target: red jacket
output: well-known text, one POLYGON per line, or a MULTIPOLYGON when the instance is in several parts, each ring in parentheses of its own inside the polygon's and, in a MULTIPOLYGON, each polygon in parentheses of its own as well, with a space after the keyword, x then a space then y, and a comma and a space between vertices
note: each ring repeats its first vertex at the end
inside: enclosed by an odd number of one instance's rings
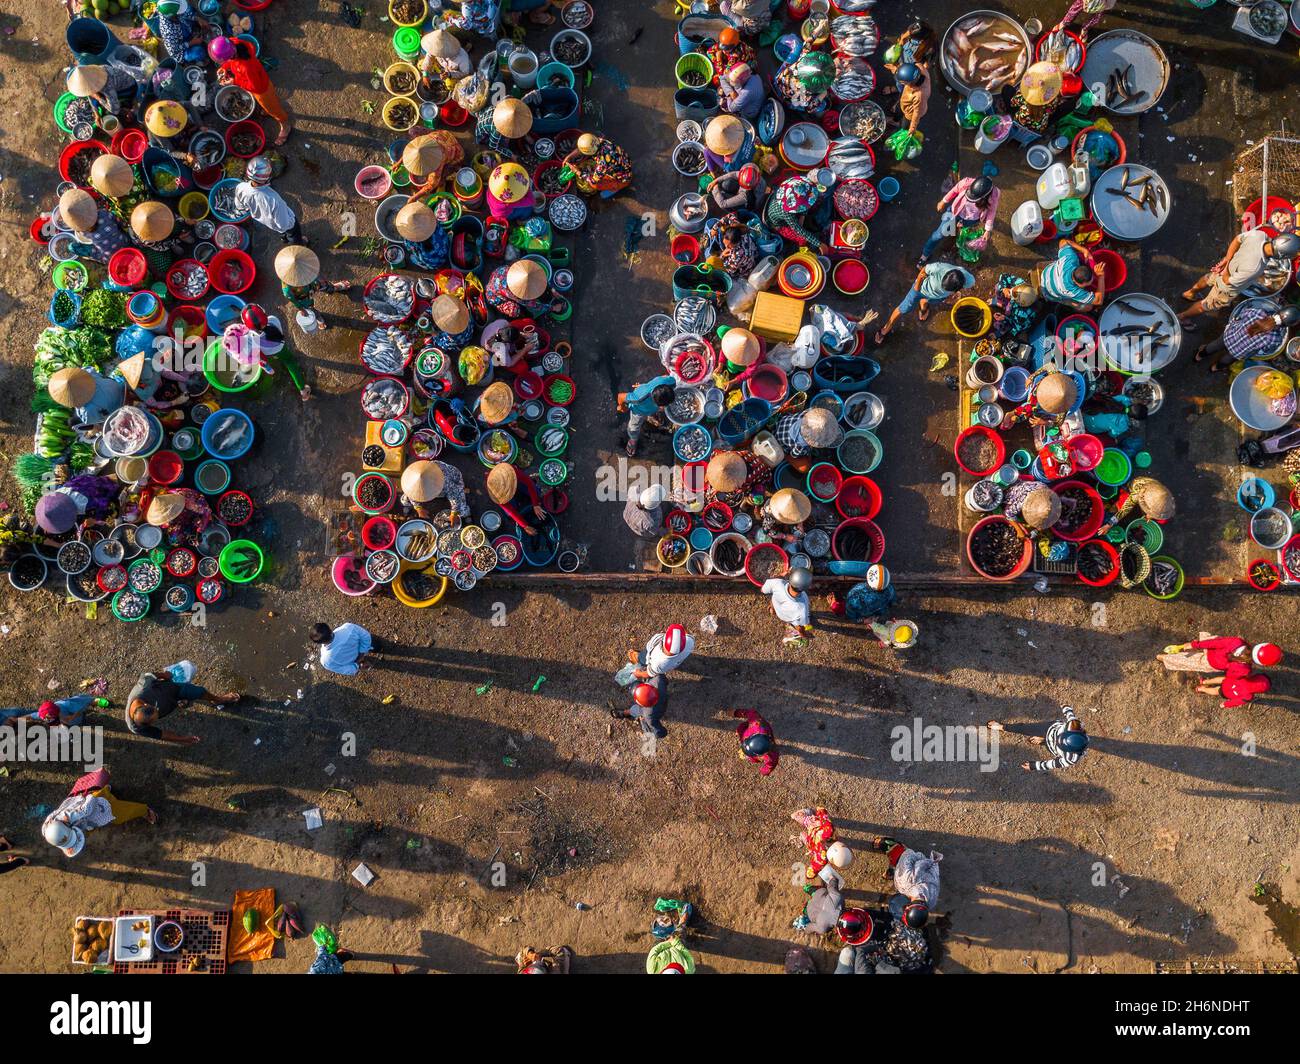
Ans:
POLYGON ((1269 679, 1264 675, 1251 673, 1249 664, 1240 661, 1228 664, 1221 688, 1224 699, 1223 708, 1235 708, 1251 701, 1255 695, 1267 692, 1271 686, 1269 679))
POLYGON ((779 753, 775 745, 775 736, 770 724, 755 710, 733 710, 733 717, 743 718, 743 723, 737 725, 736 731, 741 742, 753 735, 767 735, 773 742, 772 747, 760 757, 746 756, 749 761, 761 765, 760 774, 764 776, 770 775, 778 765, 779 753))
POLYGON ((1230 664, 1241 659, 1234 658, 1234 653, 1247 645, 1244 640, 1234 637, 1220 637, 1212 639, 1193 641, 1191 645, 1193 649, 1207 651, 1207 662, 1217 671, 1224 671, 1228 669, 1230 664))

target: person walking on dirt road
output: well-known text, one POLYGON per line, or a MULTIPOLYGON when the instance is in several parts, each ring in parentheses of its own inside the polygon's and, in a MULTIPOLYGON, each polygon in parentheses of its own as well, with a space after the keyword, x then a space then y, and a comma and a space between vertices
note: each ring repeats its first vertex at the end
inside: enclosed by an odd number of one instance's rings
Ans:
POLYGON ((628 661, 636 667, 633 674, 637 679, 646 680, 669 673, 679 667, 695 650, 695 640, 681 624, 672 624, 664 632, 653 635, 647 642, 644 651, 628 650, 628 661))
POLYGON ((1262 643, 1252 646, 1239 637, 1216 637, 1202 631, 1197 639, 1186 643, 1167 645, 1156 658, 1168 672, 1224 673, 1233 662, 1244 662, 1246 658, 1261 668, 1274 667, 1281 662, 1284 653, 1273 643, 1262 643))
POLYGON ((127 727, 133 734, 157 740, 192 746, 200 741, 198 736, 180 734, 160 728, 157 723, 185 705, 197 701, 213 705, 229 705, 238 702, 241 696, 237 691, 218 695, 193 682, 195 667, 190 662, 182 662, 167 668, 142 674, 128 696, 125 713, 127 727))
MULTIPOLYGON (((1081 722, 1071 707, 1064 704, 1061 708, 1063 719, 1051 723, 1045 736, 1030 736, 1029 741, 1033 746, 1045 745, 1053 757, 1049 760, 1021 763, 1021 768, 1027 771, 1047 771, 1071 767, 1080 760, 1088 746, 1088 738, 1081 722)), ((987 725, 991 730, 999 732, 1006 730, 1003 724, 995 720, 990 720, 987 725)))

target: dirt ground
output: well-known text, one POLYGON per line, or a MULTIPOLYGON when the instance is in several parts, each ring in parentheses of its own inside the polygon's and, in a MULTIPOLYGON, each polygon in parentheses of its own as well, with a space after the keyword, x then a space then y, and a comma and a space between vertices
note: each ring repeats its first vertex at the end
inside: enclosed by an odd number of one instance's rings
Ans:
MULTIPOLYGON (((120 700, 142 668, 190 657, 214 688, 233 682, 255 696, 237 711, 191 710, 197 747, 165 747, 129 736, 118 715, 101 718, 118 791, 154 805, 163 822, 101 831, 74 862, 41 843, 38 827, 79 769, 18 766, 0 780, 0 829, 34 865, 4 878, 0 971, 65 971, 71 917, 162 905, 227 906, 234 890, 272 886, 361 955, 349 970, 506 971, 520 945, 570 942, 584 971, 641 971, 655 896, 686 896, 704 919, 693 947, 704 971, 776 971, 797 934, 790 810, 818 801, 830 808, 850 844, 882 831, 943 855, 943 971, 1148 971, 1156 961, 1284 962, 1300 951, 1295 672, 1282 669, 1268 698, 1228 713, 1158 671, 1150 656, 1201 628, 1300 645, 1288 600, 1192 589, 1171 605, 1120 592, 1098 603, 1072 592, 945 589, 932 581, 956 562, 956 502, 939 487, 950 462, 957 396, 927 370, 932 350, 955 351, 943 325, 897 338, 884 354, 886 529, 892 567, 910 575, 900 610, 921 623, 922 644, 896 656, 823 613, 819 638, 804 652, 780 650, 776 622, 748 590, 656 582, 565 587, 500 580, 420 614, 387 600, 345 601, 328 586, 326 529, 358 450, 356 307, 328 296, 333 331, 304 350, 319 396, 304 407, 283 389, 253 409, 263 440, 243 477, 263 506, 275 577, 195 629, 170 619, 129 627, 39 594, 2 600, 0 704, 27 704, 103 675, 120 700), (890 731, 899 724, 1048 723, 1065 701, 1078 708, 1096 742, 1071 773, 1022 774, 1022 741, 1009 738, 996 773, 969 764, 894 762, 890 731), (611 727, 606 708, 623 697, 610 678, 626 650, 677 619, 694 626, 709 612, 722 621, 673 683, 668 738, 647 758, 634 731, 611 727), (305 629, 317 620, 359 622, 397 647, 384 668, 347 681, 310 669, 305 629), (768 780, 737 759, 729 710, 752 705, 774 722, 784 759, 768 780), (326 826, 308 833, 300 814, 321 807, 326 826), (366 889, 349 876, 362 860, 377 874, 366 889)), ((667 7, 608 3, 598 9, 595 73, 583 119, 628 146, 639 169, 634 193, 605 206, 580 238, 574 339, 580 485, 620 447, 609 397, 650 370, 638 325, 667 301, 665 239, 647 239, 631 261, 622 254, 627 221, 666 208, 681 187, 669 170, 671 23, 667 7)), ((1294 64, 1232 38, 1224 11, 1144 4, 1145 24, 1179 66, 1162 116, 1141 118, 1142 156, 1172 181, 1181 222, 1140 251, 1140 288, 1171 296, 1219 254, 1232 229, 1223 174, 1237 138, 1262 135, 1295 99, 1294 64)), ((376 119, 364 114, 372 67, 388 63, 390 29, 371 0, 361 30, 346 29, 334 7, 279 0, 257 24, 297 127, 281 189, 300 209, 329 274, 362 280, 375 270, 359 249, 370 230, 350 178, 384 143, 376 119), (347 209, 359 211, 361 239, 329 252, 347 209)), ((6 113, 0 149, 0 442, 11 457, 29 446, 30 350, 49 287, 25 228, 53 190, 59 139, 48 114, 65 60, 59 11, 0 17, 6 113)), ((1153 424, 1156 467, 1178 469, 1179 539, 1214 572, 1238 564, 1219 533, 1230 511, 1234 437, 1212 392, 1181 362, 1165 375, 1175 410, 1153 424)), ((902 205, 873 225, 871 306, 885 312, 902 291, 951 159, 974 165, 936 90, 924 167, 904 177, 902 205)), ((565 528, 588 544, 591 569, 615 573, 635 563, 613 504, 576 489, 565 528)), ((852 898, 878 897, 884 859, 862 854, 849 873, 852 898)), ((311 950, 296 942, 257 970, 304 971, 311 950)), ((1022 161, 996 155, 1011 187, 1029 180, 1022 161)), ((925 12, 940 27, 962 10, 942 2, 925 12)), ((1029 256, 1001 243, 987 267, 1029 256)), ((903 13, 881 12, 885 32, 901 30, 903 13)), ((260 235, 253 254, 264 263, 274 248, 260 235)))

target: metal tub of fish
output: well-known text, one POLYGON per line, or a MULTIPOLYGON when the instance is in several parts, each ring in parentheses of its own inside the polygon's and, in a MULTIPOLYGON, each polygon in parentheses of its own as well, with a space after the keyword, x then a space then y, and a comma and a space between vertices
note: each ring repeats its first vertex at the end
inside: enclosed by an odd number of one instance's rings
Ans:
POLYGON ((1104 108, 1117 114, 1140 114, 1154 107, 1167 87, 1170 75, 1170 64, 1160 45, 1146 35, 1133 30, 1121 29, 1104 33, 1092 40, 1080 76, 1088 88, 1101 84, 1105 91, 1098 98, 1104 108))
POLYGON ((1142 240, 1154 234, 1165 224, 1173 205, 1172 194, 1162 177, 1153 169, 1138 163, 1123 163, 1108 169, 1095 181, 1091 197, 1092 216, 1104 233, 1117 240, 1128 242, 1142 240))
POLYGON ((1168 304, 1153 295, 1142 293, 1125 293, 1107 305, 1098 322, 1101 351, 1108 365, 1124 374, 1152 374, 1162 369, 1176 357, 1182 342, 1182 331, 1178 319, 1168 304))
POLYGON ((1030 40, 1021 24, 1007 14, 991 10, 976 10, 960 17, 945 32, 940 49, 940 63, 945 78, 953 88, 965 96, 979 87, 995 93, 1006 85, 1017 82, 1027 68, 1032 51, 1030 40))

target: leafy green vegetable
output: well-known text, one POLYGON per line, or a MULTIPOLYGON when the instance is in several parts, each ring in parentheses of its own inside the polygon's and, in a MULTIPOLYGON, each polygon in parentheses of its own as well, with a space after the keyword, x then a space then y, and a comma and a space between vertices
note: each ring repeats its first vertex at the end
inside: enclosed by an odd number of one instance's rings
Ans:
POLYGON ((93 291, 84 297, 81 318, 87 325, 110 329, 121 328, 127 324, 126 307, 126 297, 120 293, 101 288, 93 291))

